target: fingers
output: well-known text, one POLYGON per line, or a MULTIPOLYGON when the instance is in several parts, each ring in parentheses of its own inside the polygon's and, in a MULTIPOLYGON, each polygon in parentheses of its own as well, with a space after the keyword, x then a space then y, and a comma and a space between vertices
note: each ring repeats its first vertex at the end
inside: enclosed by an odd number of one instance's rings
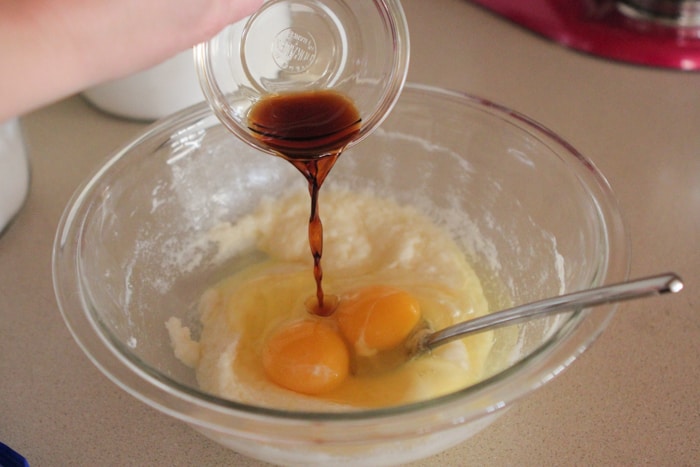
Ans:
POLYGON ((198 43, 209 39, 226 26, 252 13, 263 4, 263 0, 27 0, 4 2, 0 0, 0 54, 9 70, 0 76, 0 121, 25 112, 103 81, 121 77, 157 64, 198 43))
POLYGON ((209 9, 209 24, 204 26, 202 30, 203 35, 198 42, 209 39, 227 25, 237 21, 244 17, 249 15, 256 11, 262 4, 264 0, 214 0, 209 3, 216 4, 209 9))

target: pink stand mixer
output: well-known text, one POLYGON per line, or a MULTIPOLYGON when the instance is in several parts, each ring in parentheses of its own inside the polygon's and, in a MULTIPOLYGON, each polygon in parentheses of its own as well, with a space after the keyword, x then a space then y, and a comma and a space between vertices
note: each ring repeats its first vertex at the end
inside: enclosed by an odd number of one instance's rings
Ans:
POLYGON ((473 2, 530 30, 570 48, 601 57, 634 64, 689 71, 700 71, 700 0, 472 0, 473 2))

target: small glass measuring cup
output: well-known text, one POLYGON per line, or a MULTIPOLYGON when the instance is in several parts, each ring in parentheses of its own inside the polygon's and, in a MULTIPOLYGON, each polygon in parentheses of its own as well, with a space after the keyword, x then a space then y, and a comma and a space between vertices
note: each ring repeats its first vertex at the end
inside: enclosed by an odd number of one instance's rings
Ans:
POLYGON ((272 0, 266 2, 256 13, 245 20, 227 27, 213 39, 195 47, 195 62, 203 92, 219 120, 233 133, 247 143, 268 153, 277 155, 276 151, 256 138, 249 128, 247 119, 250 109, 263 98, 273 95, 321 90, 334 90, 352 100, 360 115, 361 127, 348 146, 359 142, 381 123, 397 101, 406 79, 409 59, 409 39, 407 22, 399 0, 272 0))

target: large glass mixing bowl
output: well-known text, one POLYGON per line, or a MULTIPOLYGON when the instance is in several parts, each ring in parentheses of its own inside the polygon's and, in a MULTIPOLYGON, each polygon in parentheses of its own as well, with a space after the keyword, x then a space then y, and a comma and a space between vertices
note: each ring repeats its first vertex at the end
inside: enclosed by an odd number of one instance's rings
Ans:
MULTIPOLYGON (((218 442, 248 456, 279 464, 387 465, 404 463, 439 452, 464 441, 488 425, 516 400, 532 392, 570 365, 598 336, 614 314, 613 304, 499 330, 484 379, 474 385, 428 401, 380 409, 333 413, 279 410, 222 399, 199 390, 192 371, 175 358, 164 323, 173 315, 190 322, 196 319, 196 304, 204 290, 228 273, 228 261, 216 262, 216 245, 201 241, 207 231, 222 222, 234 222, 255 208, 261 197, 281 195, 290 189, 305 189, 306 181, 290 163, 255 150, 230 134, 204 103, 158 122, 110 158, 74 195, 60 222, 54 249, 54 282, 60 309, 74 337, 88 356, 115 384, 145 403, 183 421, 218 442)), ((629 266, 628 240, 614 196, 595 166, 555 134, 516 112, 464 94, 410 84, 387 120, 371 137, 341 155, 323 190, 337 184, 374 193, 418 208, 451 233, 480 275, 492 309, 626 279, 629 266)))

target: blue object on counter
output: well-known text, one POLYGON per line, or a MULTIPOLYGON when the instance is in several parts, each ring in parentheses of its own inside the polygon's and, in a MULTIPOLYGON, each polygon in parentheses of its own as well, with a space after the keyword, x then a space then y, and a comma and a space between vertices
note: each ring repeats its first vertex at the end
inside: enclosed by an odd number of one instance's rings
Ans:
POLYGON ((29 467, 29 463, 25 458, 15 451, 8 446, 0 442, 0 467, 29 467))

